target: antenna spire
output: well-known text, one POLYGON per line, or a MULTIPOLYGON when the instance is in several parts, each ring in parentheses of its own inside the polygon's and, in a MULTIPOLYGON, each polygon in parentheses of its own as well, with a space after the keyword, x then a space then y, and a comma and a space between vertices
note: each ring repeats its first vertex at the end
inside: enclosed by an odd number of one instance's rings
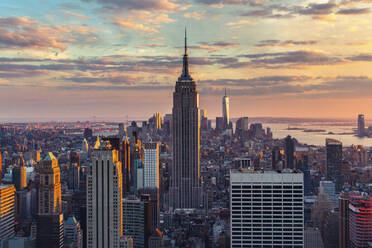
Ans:
POLYGON ((227 96, 226 92, 226 88, 224 89, 225 91, 225 96, 227 96))
POLYGON ((187 31, 185 26, 185 56, 187 53, 187 31))

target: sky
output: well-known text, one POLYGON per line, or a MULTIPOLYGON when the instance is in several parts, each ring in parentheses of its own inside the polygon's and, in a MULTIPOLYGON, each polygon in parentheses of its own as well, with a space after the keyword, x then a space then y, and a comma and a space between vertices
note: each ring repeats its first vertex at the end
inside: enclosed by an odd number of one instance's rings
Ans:
POLYGON ((111 120, 148 119, 154 112, 171 113, 174 85, 181 72, 185 26, 187 30, 191 75, 197 83, 200 96, 200 107, 207 110, 208 117, 222 116, 222 98, 226 87, 230 100, 230 116, 235 117, 303 117, 326 118, 356 118, 358 113, 364 113, 367 119, 372 117, 372 0, 193 0, 16 0, 1 0, 0 5, 0 121, 23 120, 90 120, 94 118, 111 120))

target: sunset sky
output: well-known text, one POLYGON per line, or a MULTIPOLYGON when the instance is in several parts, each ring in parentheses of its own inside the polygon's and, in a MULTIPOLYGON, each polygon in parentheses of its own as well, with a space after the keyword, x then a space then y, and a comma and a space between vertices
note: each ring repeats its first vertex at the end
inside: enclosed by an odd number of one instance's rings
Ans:
POLYGON ((305 1, 295 0, 99 0, 1 0, 0 5, 0 121, 19 119, 90 119, 95 116, 109 120, 146 119, 155 112, 171 113, 173 88, 181 70, 185 26, 187 27, 191 74, 197 82, 200 95, 200 106, 207 110, 208 117, 214 118, 222 112, 221 102, 225 86, 231 98, 231 116, 265 117, 317 117, 356 118, 357 113, 363 113, 372 120, 372 0, 305 1))

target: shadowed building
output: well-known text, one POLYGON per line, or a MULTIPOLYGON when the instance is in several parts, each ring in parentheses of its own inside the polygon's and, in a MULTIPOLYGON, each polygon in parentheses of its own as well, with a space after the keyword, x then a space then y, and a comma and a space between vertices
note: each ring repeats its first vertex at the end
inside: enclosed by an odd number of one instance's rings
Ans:
POLYGON ((61 185, 60 168, 58 164, 58 160, 50 151, 43 160, 39 169, 40 178, 39 191, 39 207, 37 229, 37 247, 42 248, 62 248, 64 245, 64 235, 63 218, 61 200, 61 185))
POLYGON ((326 139, 326 174, 327 180, 335 182, 336 186, 336 192, 340 191, 342 187, 342 176, 341 172, 342 162, 342 144, 340 141, 333 139, 326 139))
POLYGON ((186 31, 185 33, 185 53, 183 57, 183 71, 176 84, 173 96, 173 109, 172 113, 173 119, 172 125, 173 157, 173 162, 170 192, 170 207, 177 208, 199 208, 201 201, 200 163, 200 121, 199 98, 196 83, 191 77, 189 73, 189 69, 186 38, 186 31))

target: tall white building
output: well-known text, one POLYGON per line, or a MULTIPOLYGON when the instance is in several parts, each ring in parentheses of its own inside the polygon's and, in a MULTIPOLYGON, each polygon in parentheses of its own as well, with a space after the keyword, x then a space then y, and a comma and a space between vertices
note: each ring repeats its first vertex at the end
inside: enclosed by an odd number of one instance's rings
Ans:
POLYGON ((118 151, 113 149, 108 141, 98 141, 92 153, 91 160, 92 161, 88 169, 87 182, 87 248, 103 248, 107 247, 120 248, 120 241, 123 232, 122 228, 122 178, 121 163, 118 159, 118 151))
POLYGON ((224 123, 225 128, 228 128, 230 124, 229 115, 229 96, 227 96, 226 92, 226 88, 225 90, 225 94, 223 98, 223 102, 222 111, 223 115, 224 123))
POLYGON ((143 150, 144 156, 144 187, 147 188, 159 188, 159 144, 157 143, 145 143, 144 146, 143 150))
POLYGON ((303 173, 290 173, 271 171, 260 172, 256 171, 232 170, 230 177, 230 208, 231 248, 250 247, 304 247, 304 192, 303 173))

